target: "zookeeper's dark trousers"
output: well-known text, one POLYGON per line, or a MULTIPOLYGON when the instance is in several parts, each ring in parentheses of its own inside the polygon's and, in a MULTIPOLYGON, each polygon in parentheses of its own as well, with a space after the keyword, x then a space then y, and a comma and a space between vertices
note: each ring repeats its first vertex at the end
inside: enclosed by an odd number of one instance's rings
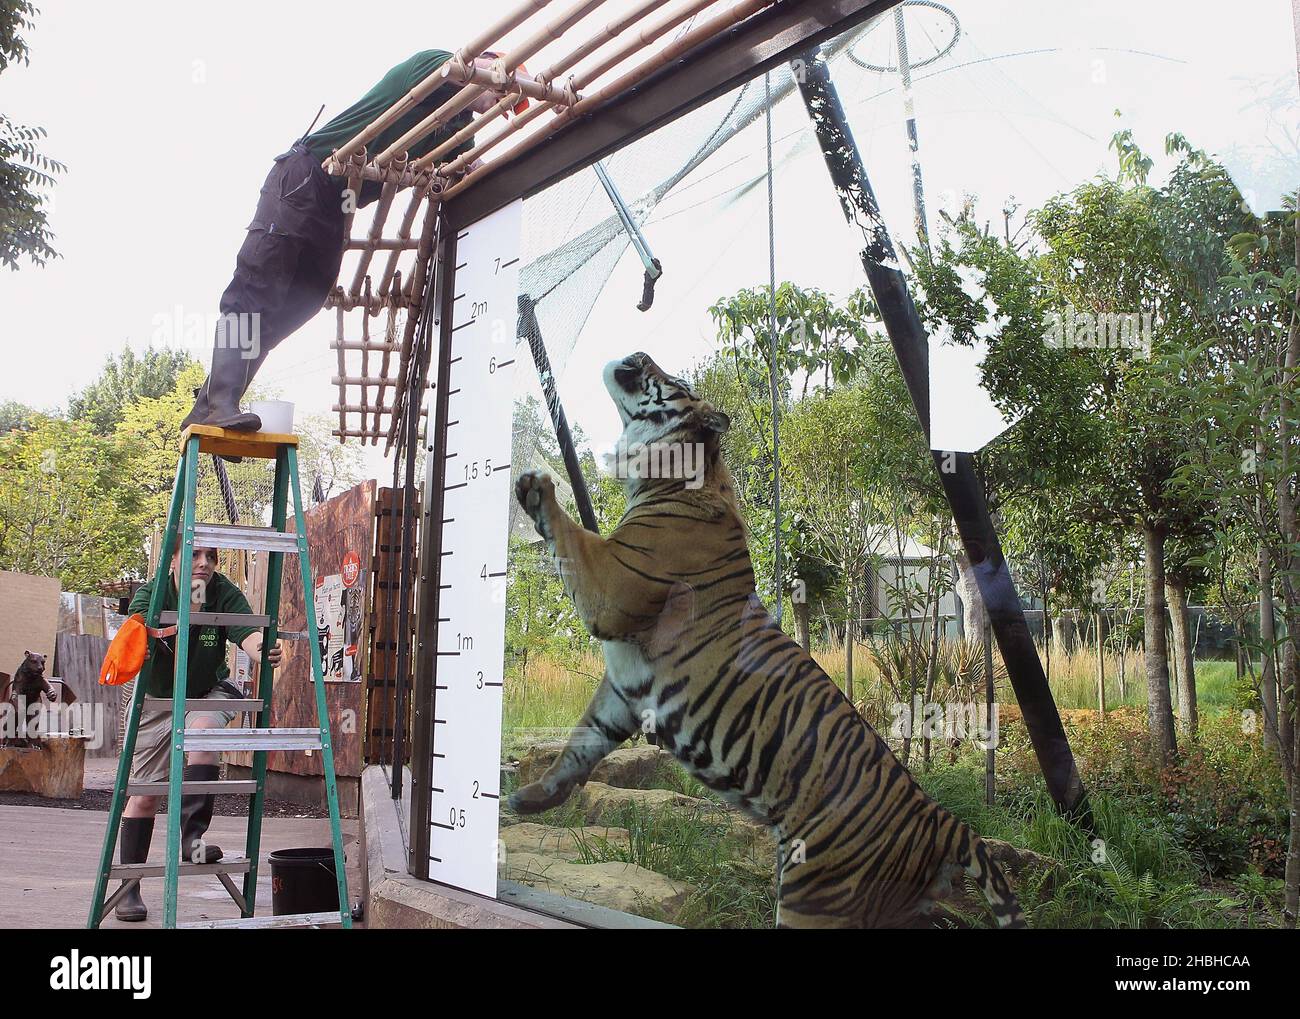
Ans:
POLYGON ((238 402, 271 349, 317 314, 338 277, 344 242, 343 181, 329 177, 305 146, 297 144, 277 158, 262 188, 256 210, 238 255, 234 275, 222 296, 219 309, 223 315, 239 316, 240 329, 256 320, 255 342, 239 352, 243 378, 229 353, 222 357, 221 347, 229 345, 228 326, 219 325, 214 347, 210 385, 240 383, 233 399, 238 402))

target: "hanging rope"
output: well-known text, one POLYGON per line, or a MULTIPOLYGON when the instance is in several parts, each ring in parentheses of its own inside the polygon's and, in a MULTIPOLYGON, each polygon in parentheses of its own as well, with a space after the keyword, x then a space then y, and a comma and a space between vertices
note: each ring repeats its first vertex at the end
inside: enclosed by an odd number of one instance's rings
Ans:
POLYGON ((774 202, 772 124, 772 102, 770 72, 766 72, 764 78, 766 105, 765 117, 768 208, 769 272, 769 357, 772 412, 774 545, 774 587, 775 617, 779 625, 782 615, 781 513, 780 502, 779 402, 777 383, 777 359, 778 355, 775 277, 774 202))

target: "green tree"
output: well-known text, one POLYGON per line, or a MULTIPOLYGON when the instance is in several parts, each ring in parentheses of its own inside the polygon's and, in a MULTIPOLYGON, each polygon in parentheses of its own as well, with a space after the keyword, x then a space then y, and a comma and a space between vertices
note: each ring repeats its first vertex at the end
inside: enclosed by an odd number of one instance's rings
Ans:
POLYGON ((117 442, 99 435, 83 423, 41 415, 34 418, 29 429, 0 436, 0 569, 58 577, 67 591, 94 592, 101 581, 113 581, 138 571, 144 563, 144 547, 138 523, 142 495, 135 483, 129 458, 117 442))
POLYGON ((0 434, 28 428, 37 416, 37 412, 32 408, 17 401, 8 400, 0 403, 0 434))
MULTIPOLYGON (((16 271, 21 258, 25 256, 41 267, 58 254, 51 246, 53 235, 48 226, 45 199, 39 190, 54 186, 55 175, 67 169, 63 164, 49 158, 38 150, 37 142, 46 135, 44 129, 17 124, 0 112, 0 263, 16 271)), ((29 0, 0 0, 0 73, 14 64, 29 64, 29 49, 23 34, 32 30, 37 9, 29 0)))
POLYGON ((69 401, 69 416, 74 420, 85 421, 101 435, 111 435, 123 418, 127 408, 140 399, 157 399, 173 392, 182 373, 188 368, 198 367, 197 379, 191 370, 185 393, 187 401, 182 418, 193 403, 193 390, 201 386, 205 375, 198 363, 181 351, 149 348, 139 357, 128 346, 118 355, 109 355, 97 379, 69 401))

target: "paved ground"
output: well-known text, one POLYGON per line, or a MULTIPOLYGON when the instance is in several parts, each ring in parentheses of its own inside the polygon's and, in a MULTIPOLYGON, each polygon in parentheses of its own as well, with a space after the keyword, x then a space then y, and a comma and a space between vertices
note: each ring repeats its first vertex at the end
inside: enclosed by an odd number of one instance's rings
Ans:
MULTIPOLYGON (((55 807, 0 805, 0 928, 52 928, 85 927, 107 816, 103 811, 55 807)), ((258 894, 258 915, 269 914, 271 899, 269 853, 275 849, 329 845, 329 820, 310 818, 266 818, 263 825, 258 894)), ((181 878, 178 912, 181 921, 238 917, 238 910, 217 877, 181 878)), ((243 853, 245 818, 217 816, 207 838, 233 855, 243 853)), ((151 914, 144 924, 120 923, 110 915, 103 926, 121 928, 162 926, 162 879, 145 879, 143 896, 151 914)), ((354 902, 360 895, 356 820, 343 819, 349 895, 354 902)), ((87 760, 86 787, 112 789, 115 764, 112 759, 87 760)), ((160 823, 155 831, 150 862, 162 862, 165 834, 160 823)))

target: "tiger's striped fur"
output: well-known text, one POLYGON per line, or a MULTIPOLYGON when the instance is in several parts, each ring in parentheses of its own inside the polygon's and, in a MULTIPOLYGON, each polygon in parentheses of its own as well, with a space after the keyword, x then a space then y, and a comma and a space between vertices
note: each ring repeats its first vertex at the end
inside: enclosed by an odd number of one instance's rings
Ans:
POLYGON ((641 353, 605 367, 605 382, 624 422, 624 443, 700 443, 706 465, 699 488, 678 478, 626 478, 628 511, 607 540, 575 524, 558 505, 550 477, 532 472, 519 477, 515 491, 558 563, 565 588, 590 632, 603 641, 606 672, 565 749, 542 777, 511 795, 512 809, 534 813, 561 804, 605 755, 636 733, 649 729, 699 780, 774 829, 779 843, 777 924, 782 927, 883 927, 904 925, 929 908, 964 870, 981 887, 1001 927, 1025 926, 1018 902, 978 836, 925 794, 825 672, 779 626, 758 600, 746 535, 719 444, 730 420, 641 353))

